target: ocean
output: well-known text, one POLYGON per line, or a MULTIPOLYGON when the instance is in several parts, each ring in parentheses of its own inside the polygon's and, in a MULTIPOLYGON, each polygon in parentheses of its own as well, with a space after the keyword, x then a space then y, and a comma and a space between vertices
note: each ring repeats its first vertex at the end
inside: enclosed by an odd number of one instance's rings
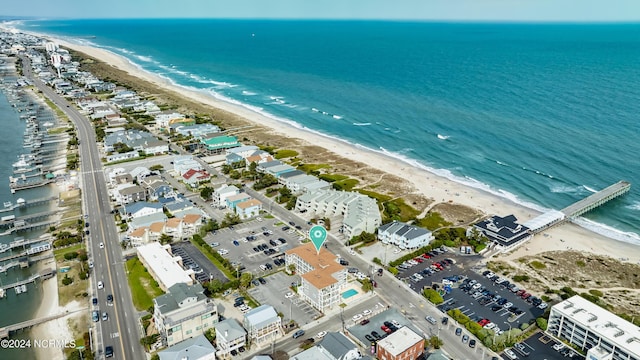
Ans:
POLYGON ((459 182, 485 190, 537 210, 560 209, 622 179, 632 182, 630 193, 586 215, 581 225, 619 240, 640 244, 640 167, 638 137, 640 130, 640 24, 521 24, 337 21, 192 20, 156 20, 66 20, 22 22, 17 28, 56 35, 70 41, 97 46, 123 56, 142 69, 163 76, 178 85, 202 91, 223 100, 236 103, 279 120, 377 151, 459 182))

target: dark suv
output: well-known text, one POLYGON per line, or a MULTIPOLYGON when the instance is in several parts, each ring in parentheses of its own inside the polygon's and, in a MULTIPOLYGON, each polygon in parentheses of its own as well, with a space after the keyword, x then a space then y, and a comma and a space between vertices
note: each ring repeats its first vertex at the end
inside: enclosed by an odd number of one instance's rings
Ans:
POLYGON ((111 346, 107 346, 105 349, 105 356, 106 358, 113 357, 114 353, 113 351, 113 347, 111 346))

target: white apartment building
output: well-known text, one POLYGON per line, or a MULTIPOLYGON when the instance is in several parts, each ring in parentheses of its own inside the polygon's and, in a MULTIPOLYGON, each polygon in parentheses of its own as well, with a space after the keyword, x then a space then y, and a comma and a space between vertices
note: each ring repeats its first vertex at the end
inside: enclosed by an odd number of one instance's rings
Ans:
POLYGON ((200 284, 189 285, 182 283, 177 283, 169 288, 167 294, 158 297, 154 299, 154 312, 153 316, 155 326, 159 333, 164 345, 171 346, 184 340, 201 335, 210 328, 214 327, 218 320, 218 315, 217 306, 213 300, 204 295, 204 290, 200 284))
POLYGON ((640 331, 638 327, 614 314, 580 296, 576 295, 553 306, 550 311, 547 332, 574 345, 587 352, 586 360, 640 360, 640 331))
POLYGON ((234 318, 230 318, 219 322, 215 325, 216 337, 216 342, 218 349, 218 356, 221 357, 230 356, 230 352, 246 345, 246 340, 247 332, 234 318))
POLYGON ((391 244, 397 246, 401 249, 413 249, 420 248, 429 244, 434 238, 433 234, 428 230, 400 222, 394 221, 383 225, 378 228, 378 239, 385 244, 391 244))
POLYGON ((296 210, 301 211, 308 211, 323 216, 344 216, 342 231, 347 239, 358 235, 364 232, 373 233, 377 227, 381 225, 381 216, 376 201, 368 196, 353 192, 349 192, 330 190, 316 190, 318 191, 309 192, 298 197, 296 204, 296 210))
POLYGON ((148 244, 137 247, 136 249, 138 257, 149 273, 158 283, 160 288, 165 291, 169 291, 169 288, 176 284, 181 283, 190 285, 194 283, 193 276, 193 270, 184 270, 182 266, 182 257, 172 255, 170 245, 162 245, 156 241, 148 244))

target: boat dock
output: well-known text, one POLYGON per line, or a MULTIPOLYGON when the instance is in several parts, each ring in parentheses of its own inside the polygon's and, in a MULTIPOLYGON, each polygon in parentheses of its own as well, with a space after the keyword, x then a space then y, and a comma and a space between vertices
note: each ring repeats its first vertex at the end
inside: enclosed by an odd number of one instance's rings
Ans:
POLYGON ((16 204, 9 202, 5 203, 5 207, 2 209, 0 209, 0 213, 12 211, 19 208, 26 207, 41 205, 45 204, 49 202, 58 200, 58 197, 54 196, 52 197, 41 198, 30 200, 18 199, 16 204))
POLYGON ((53 320, 81 311, 87 311, 87 307, 69 312, 59 313, 55 315, 29 320, 22 322, 10 325, 0 328, 0 338, 3 339, 9 338, 11 334, 20 330, 28 328, 53 320))
MULTIPOLYGON (((0 254, 18 247, 23 247, 23 250, 27 246, 32 244, 44 242, 49 242, 53 241, 53 236, 48 236, 34 239, 26 240, 19 238, 15 240, 8 244, 0 244, 0 254)), ((0 259, 1 263, 4 259, 0 259)))

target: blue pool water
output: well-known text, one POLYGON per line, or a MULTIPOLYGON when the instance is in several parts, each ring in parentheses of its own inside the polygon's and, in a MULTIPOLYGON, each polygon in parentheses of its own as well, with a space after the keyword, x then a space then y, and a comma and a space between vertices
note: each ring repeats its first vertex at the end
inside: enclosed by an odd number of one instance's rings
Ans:
POLYGON ((345 299, 346 299, 358 294, 358 292, 354 289, 350 289, 342 293, 342 298, 345 299))

